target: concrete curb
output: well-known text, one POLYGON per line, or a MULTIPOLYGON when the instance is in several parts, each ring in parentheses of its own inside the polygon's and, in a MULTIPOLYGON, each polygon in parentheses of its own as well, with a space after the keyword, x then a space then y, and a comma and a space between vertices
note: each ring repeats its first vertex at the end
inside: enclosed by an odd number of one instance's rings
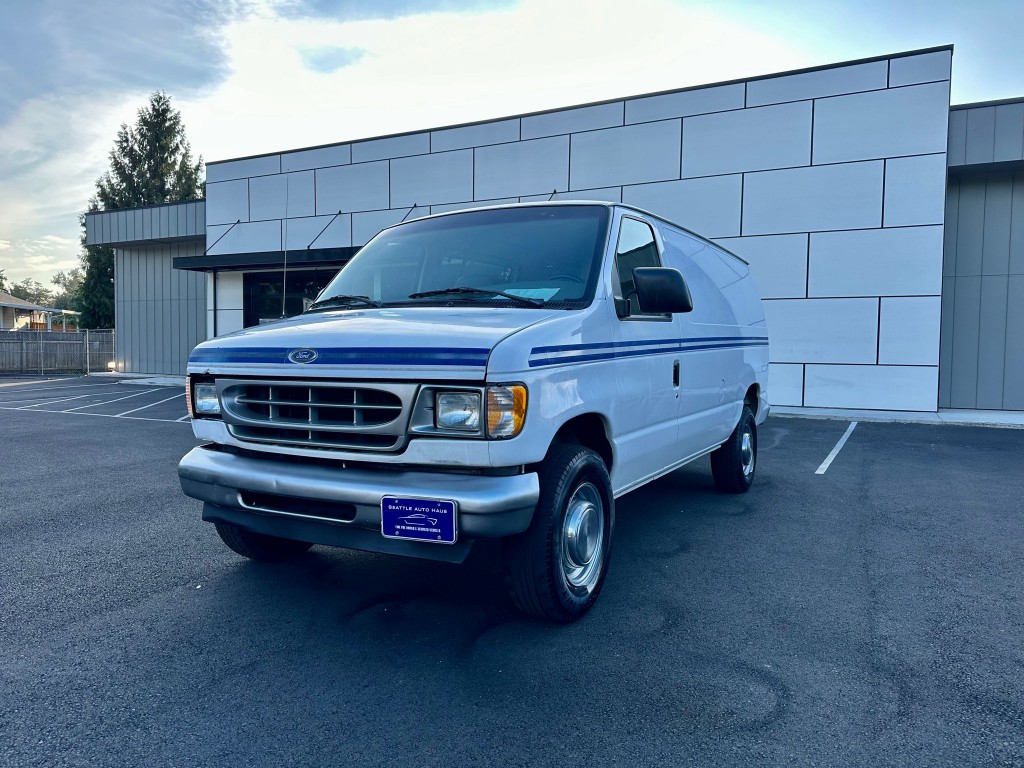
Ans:
POLYGON ((815 408, 783 406, 771 406, 769 414, 773 416, 788 418, 803 418, 871 422, 907 423, 920 424, 970 426, 1015 429, 1024 429, 1024 412, 1005 411, 944 410, 936 412, 881 411, 867 410, 815 408))

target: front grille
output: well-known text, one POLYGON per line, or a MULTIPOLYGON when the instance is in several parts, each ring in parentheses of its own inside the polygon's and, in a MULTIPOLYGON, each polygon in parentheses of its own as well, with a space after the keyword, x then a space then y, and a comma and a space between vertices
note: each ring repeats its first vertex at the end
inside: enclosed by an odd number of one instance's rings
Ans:
POLYGON ((274 445, 306 447, 333 450, 379 451, 398 450, 404 445, 409 414, 415 390, 414 385, 363 385, 313 382, 220 380, 218 384, 224 420, 233 436, 245 442, 274 445))

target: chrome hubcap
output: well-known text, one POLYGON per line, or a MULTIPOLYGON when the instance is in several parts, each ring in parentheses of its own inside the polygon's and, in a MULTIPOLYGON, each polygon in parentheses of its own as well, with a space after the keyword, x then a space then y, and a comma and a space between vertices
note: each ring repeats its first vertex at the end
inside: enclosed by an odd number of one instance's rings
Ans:
POLYGON ((743 432, 741 439, 741 456, 743 475, 748 476, 754 472, 755 457, 753 437, 750 431, 748 430, 743 432))
POLYGON ((603 558, 604 515, 602 498, 597 488, 588 482, 580 485, 574 492, 568 503, 568 509, 563 522, 561 563, 564 578, 572 591, 585 595, 594 589, 600 576, 603 558))

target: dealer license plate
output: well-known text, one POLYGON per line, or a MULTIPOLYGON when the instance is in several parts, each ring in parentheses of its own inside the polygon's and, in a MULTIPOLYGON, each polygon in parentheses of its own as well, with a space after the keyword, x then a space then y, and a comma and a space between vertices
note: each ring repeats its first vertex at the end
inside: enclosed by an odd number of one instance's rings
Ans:
POLYGON ((455 543, 457 536, 457 507, 455 502, 446 500, 384 496, 381 501, 382 523, 382 535, 388 538, 408 539, 426 542, 451 544, 455 543))

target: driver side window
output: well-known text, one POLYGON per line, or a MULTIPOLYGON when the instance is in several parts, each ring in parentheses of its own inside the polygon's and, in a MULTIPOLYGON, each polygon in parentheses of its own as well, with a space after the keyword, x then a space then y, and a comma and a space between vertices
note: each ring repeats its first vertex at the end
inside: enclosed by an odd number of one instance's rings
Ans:
POLYGON ((633 269, 637 267, 657 267, 661 265, 656 243, 652 230, 646 222, 624 216, 621 221, 615 259, 618 282, 617 298, 628 298, 630 305, 630 316, 662 317, 663 315, 644 313, 640 310, 633 279, 633 269))

